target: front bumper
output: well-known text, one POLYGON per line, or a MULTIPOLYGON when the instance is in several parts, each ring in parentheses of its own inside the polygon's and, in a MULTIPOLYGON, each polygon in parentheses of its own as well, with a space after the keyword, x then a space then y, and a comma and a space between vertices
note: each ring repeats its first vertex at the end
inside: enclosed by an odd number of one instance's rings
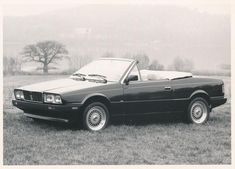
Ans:
POLYGON ((224 96, 220 96, 218 97, 212 97, 210 98, 211 102, 211 104, 212 108, 217 107, 225 103, 226 103, 227 99, 227 98, 222 97, 224 96))
POLYGON ((73 122, 77 120, 78 120, 82 104, 78 103, 72 103, 61 105, 56 105, 48 104, 37 102, 33 102, 17 100, 12 100, 12 104, 16 107, 24 111, 24 115, 28 117, 47 120, 54 121, 69 122, 73 122))

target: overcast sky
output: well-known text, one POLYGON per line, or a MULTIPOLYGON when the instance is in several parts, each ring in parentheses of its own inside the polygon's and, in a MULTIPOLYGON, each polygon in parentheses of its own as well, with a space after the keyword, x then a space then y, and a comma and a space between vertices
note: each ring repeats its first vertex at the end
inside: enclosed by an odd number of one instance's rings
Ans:
POLYGON ((125 1, 121 0, 117 1, 111 0, 90 0, 86 1, 82 0, 78 1, 79 0, 62 0, 58 1, 52 0, 42 0, 38 1, 34 0, 3 0, 3 15, 8 16, 23 16, 41 14, 46 12, 53 11, 60 9, 72 8, 75 5, 91 3, 109 3, 115 4, 119 3, 128 4, 126 3, 135 4, 149 3, 152 4, 167 4, 179 6, 183 6, 188 8, 197 10, 201 12, 207 12, 213 14, 226 14, 226 15, 230 14, 230 7, 229 0, 163 0, 154 0, 156 1, 150 0, 127 0, 125 1))

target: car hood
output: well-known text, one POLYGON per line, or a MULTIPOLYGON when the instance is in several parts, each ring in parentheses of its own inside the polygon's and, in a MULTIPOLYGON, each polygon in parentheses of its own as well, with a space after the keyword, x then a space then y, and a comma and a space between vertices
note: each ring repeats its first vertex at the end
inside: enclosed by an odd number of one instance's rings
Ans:
POLYGON ((80 90, 92 87, 102 86, 103 85, 107 85, 107 83, 100 83, 85 81, 76 80, 68 78, 67 79, 63 79, 55 80, 44 82, 34 84, 21 87, 19 89, 30 91, 45 92, 58 93, 62 93, 67 91, 68 90, 80 90))

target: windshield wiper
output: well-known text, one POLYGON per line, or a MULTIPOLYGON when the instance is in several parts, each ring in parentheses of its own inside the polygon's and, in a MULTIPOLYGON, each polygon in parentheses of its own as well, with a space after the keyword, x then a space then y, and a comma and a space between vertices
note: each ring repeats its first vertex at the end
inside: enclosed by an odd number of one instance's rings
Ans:
POLYGON ((77 76, 87 76, 85 74, 79 73, 75 73, 72 75, 77 76))
POLYGON ((106 78, 106 76, 97 74, 88 74, 88 76, 93 76, 97 77, 106 78))
POLYGON ((97 74, 88 74, 88 76, 93 77, 97 77, 101 78, 104 83, 108 83, 107 82, 106 76, 97 74))
POLYGON ((79 73, 73 73, 75 74, 71 74, 73 75, 70 77, 75 76, 79 77, 79 80, 85 81, 87 79, 83 76, 87 76, 85 74, 79 73))

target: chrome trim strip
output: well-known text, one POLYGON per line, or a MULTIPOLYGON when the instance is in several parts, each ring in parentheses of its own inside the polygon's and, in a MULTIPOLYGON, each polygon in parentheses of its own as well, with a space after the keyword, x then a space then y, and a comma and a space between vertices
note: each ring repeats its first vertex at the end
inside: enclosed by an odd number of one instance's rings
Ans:
POLYGON ((67 123, 70 121, 66 119, 64 119, 56 118, 44 116, 36 115, 25 113, 23 114, 28 117, 40 119, 52 121, 66 122, 67 123))
POLYGON ((148 115, 152 115, 157 114, 155 115, 160 114, 167 114, 165 113, 169 114, 176 113, 180 113, 183 111, 168 111, 164 112, 160 111, 162 112, 155 112, 141 113, 126 114, 115 114, 111 116, 114 117, 129 117, 138 115, 143 116, 148 115))
POLYGON ((127 103, 135 103, 136 102, 137 103, 142 102, 140 103, 144 102, 142 103, 149 102, 155 102, 170 101, 187 101, 191 99, 189 98, 180 98, 176 99, 159 99, 145 100, 139 100, 125 101, 120 102, 122 101, 114 101, 110 103, 112 104, 127 103))
POLYGON ((214 97, 211 97, 209 98, 213 100, 226 99, 224 96, 212 96, 214 97))

